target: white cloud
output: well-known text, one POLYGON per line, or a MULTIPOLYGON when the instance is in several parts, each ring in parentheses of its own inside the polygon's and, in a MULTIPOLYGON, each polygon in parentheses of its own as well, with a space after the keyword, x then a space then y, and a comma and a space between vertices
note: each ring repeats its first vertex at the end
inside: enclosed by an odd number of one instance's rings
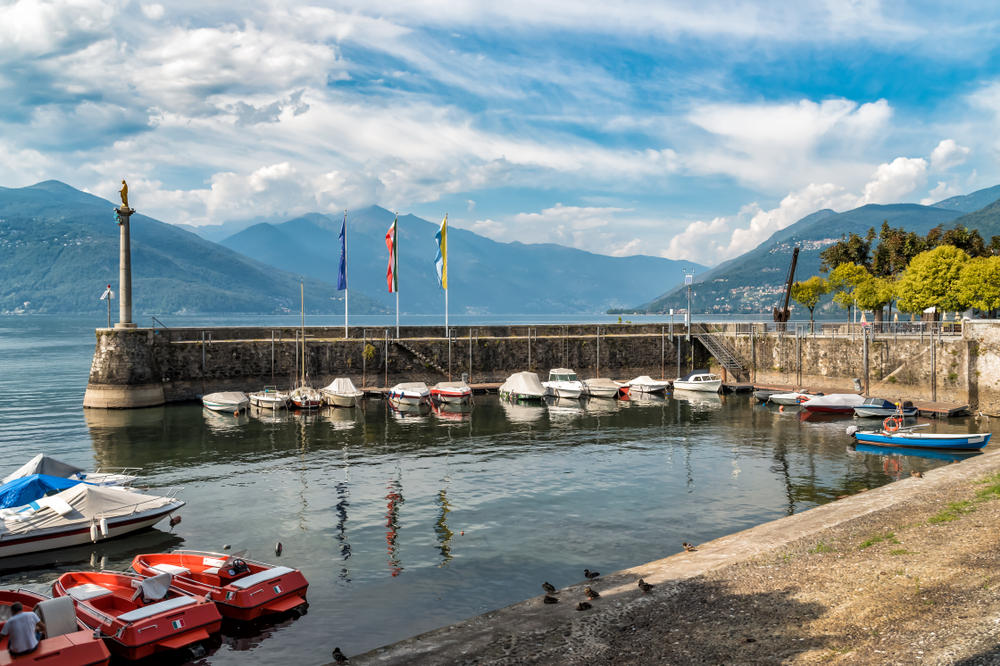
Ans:
POLYGON ((156 3, 141 4, 142 13, 149 19, 154 21, 163 18, 165 11, 163 5, 156 3))
POLYGON ((942 171, 961 164, 965 162, 971 151, 970 148, 958 145, 953 139, 944 139, 935 147, 930 156, 931 168, 936 171, 942 171))
POLYGON ((961 194, 962 192, 956 184, 943 181, 939 181, 933 189, 929 191, 928 196, 919 201, 921 205, 931 205, 947 198, 961 194))
POLYGON ((866 184, 858 205, 873 203, 879 204, 900 202, 904 196, 909 194, 926 182, 928 163, 924 158, 912 158, 898 157, 890 163, 881 164, 877 169, 871 181, 866 184))

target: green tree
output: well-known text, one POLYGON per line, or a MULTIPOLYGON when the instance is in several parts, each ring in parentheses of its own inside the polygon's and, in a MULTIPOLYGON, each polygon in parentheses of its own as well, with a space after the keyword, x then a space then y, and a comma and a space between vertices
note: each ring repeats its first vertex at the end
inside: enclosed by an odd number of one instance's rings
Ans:
POLYGON ((928 249, 943 245, 951 245, 966 252, 971 257, 980 257, 989 256, 991 252, 976 229, 971 230, 963 226, 957 224, 954 228, 945 230, 941 224, 933 228, 928 232, 926 240, 928 249))
POLYGON ((829 292, 829 285, 827 281, 821 277, 815 275, 804 281, 796 282, 792 285, 790 297, 808 309, 810 313, 810 323, 813 323, 814 311, 820 300, 823 295, 829 292))
POLYGON ((901 227, 892 229, 885 220, 878 235, 879 242, 872 254, 871 271, 876 277, 889 277, 898 275, 906 268, 912 258, 921 252, 930 249, 925 238, 914 232, 908 231, 901 227))
MULTIPOLYGON (((870 264, 871 241, 864 238, 852 232, 848 237, 844 237, 839 241, 820 252, 821 270, 827 272, 842 264, 853 263, 867 268, 870 264)), ((873 239, 873 231, 869 234, 873 239)))
POLYGON ((881 322, 884 318, 884 308, 894 301, 896 293, 896 282, 888 278, 874 276, 869 274, 857 280, 854 286, 853 293, 857 306, 863 310, 874 311, 876 322, 881 322))
POLYGON ((930 250, 925 251, 914 257, 900 279, 898 287, 898 306, 901 311, 915 313, 921 312, 932 305, 943 311, 956 311, 964 309, 967 304, 961 300, 961 295, 955 287, 963 267, 969 260, 969 255, 964 251, 951 245, 942 245, 930 250))
POLYGON ((959 300, 968 306, 987 313, 990 318, 995 318, 997 311, 1000 307, 1000 255, 970 259, 962 268, 955 286, 959 296, 959 300))
POLYGON ((850 309, 855 301, 854 290, 857 284, 870 276, 865 267, 852 262, 846 262, 838 265, 831 271, 828 280, 829 292, 833 293, 833 301, 842 307, 848 310, 848 320, 850 320, 850 309))

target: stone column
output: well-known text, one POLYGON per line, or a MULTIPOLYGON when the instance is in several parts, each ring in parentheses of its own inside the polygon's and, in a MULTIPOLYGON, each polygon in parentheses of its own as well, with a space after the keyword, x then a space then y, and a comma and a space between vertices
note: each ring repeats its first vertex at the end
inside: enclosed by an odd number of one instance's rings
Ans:
POLYGON ((130 216, 136 211, 124 205, 115 209, 116 219, 120 227, 120 267, 119 290, 119 321, 115 325, 115 329, 123 329, 136 328, 136 324, 132 322, 131 275, 130 244, 130 216))

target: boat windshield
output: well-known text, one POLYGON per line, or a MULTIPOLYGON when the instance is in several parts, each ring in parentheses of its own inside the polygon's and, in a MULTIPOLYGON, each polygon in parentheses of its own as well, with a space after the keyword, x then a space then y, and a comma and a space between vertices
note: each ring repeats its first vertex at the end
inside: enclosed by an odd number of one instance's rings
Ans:
POLYGON ((574 373, 550 373, 550 381, 577 381, 577 375, 574 373))

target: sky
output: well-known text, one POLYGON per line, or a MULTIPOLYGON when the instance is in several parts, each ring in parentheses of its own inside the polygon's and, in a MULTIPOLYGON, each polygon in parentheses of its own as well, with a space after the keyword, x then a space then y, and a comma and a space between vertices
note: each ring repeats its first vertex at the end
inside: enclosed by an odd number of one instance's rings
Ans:
POLYGON ((21 187, 52 178, 115 201, 122 177, 128 179, 132 208, 167 222, 200 225, 250 219, 278 222, 312 210, 336 214, 372 204, 465 228, 500 241, 553 242, 607 255, 646 254, 712 265, 750 250, 776 231, 819 209, 847 210, 866 203, 931 202, 1000 183, 1000 41, 1000 12, 995 3, 880 2, 867 0, 816 2, 516 0, 477 2, 391 0, 221 3, 112 0, 0 0, 0 186, 21 187))

